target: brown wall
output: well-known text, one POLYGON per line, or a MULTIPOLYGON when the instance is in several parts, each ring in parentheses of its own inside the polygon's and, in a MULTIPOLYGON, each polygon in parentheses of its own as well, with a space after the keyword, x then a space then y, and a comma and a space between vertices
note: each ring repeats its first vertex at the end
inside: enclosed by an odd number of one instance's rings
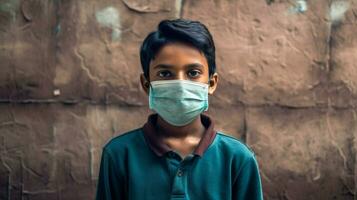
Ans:
POLYGON ((143 38, 152 31, 161 19, 180 17, 201 20, 211 30, 217 46, 217 69, 220 76, 217 92, 210 100, 209 114, 213 115, 217 129, 242 139, 255 150, 261 170, 265 199, 313 200, 320 199, 355 199, 356 183, 357 85, 357 0, 334 1, 324 0, 306 1, 298 0, 96 0, 0 0, 0 196, 0 199, 64 199, 73 200, 94 198, 101 148, 110 138, 142 125, 149 113, 146 97, 139 84, 140 65, 138 51, 143 38))

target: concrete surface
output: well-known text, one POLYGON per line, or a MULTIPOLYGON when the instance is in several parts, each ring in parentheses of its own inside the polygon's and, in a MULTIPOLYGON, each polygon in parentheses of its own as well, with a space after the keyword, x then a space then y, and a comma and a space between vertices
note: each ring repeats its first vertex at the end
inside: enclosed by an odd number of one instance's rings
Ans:
POLYGON ((217 92, 210 99, 209 114, 213 116, 217 128, 246 142, 256 153, 261 170, 265 199, 278 200, 356 199, 356 169, 357 99, 357 0, 318 0, 314 1, 294 0, 139 0, 0 0, 0 199, 24 199, 28 200, 55 199, 94 199, 101 148, 109 139, 144 124, 149 113, 147 97, 140 87, 139 78, 141 71, 138 52, 142 40, 162 19, 181 17, 199 20, 206 24, 212 33, 217 47, 217 70, 220 76, 217 92))

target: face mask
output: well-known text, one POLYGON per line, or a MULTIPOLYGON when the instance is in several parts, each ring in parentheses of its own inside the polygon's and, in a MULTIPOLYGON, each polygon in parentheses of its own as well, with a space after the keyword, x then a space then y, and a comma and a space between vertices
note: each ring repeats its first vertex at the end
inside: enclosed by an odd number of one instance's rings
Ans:
POLYGON ((209 106, 208 103, 208 84, 193 81, 185 80, 160 80, 158 81, 152 81, 151 86, 149 90, 149 108, 155 111, 166 121, 171 124, 175 126, 183 126, 188 124, 194 120, 199 114, 207 110, 209 106))

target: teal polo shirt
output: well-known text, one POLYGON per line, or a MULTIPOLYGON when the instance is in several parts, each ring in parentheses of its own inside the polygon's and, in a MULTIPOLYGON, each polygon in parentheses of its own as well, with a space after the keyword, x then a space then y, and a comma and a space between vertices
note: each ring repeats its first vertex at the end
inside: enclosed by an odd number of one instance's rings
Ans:
POLYGON ((259 200, 263 199, 261 182, 258 164, 253 151, 237 139, 214 129, 214 124, 210 116, 201 113, 201 121, 206 129, 198 145, 192 153, 182 158, 179 153, 169 147, 157 137, 155 126, 158 114, 150 114, 146 123, 141 127, 127 132, 112 139, 103 147, 96 193, 96 200, 239 200, 259 200))

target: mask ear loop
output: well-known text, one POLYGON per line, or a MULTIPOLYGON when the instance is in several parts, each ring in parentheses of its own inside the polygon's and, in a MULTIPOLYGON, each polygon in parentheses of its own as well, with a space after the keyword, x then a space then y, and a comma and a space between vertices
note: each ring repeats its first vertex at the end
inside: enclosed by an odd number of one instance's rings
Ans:
POLYGON ((149 94, 152 89, 153 91, 153 88, 150 81, 147 81, 146 85, 147 85, 149 92, 149 94))
POLYGON ((210 88, 210 83, 213 76, 213 74, 212 74, 210 75, 209 76, 208 81, 208 85, 210 88))
POLYGON ((147 83, 148 87, 151 87, 152 88, 151 82, 149 82, 147 83))
POLYGON ((150 92, 150 88, 152 88, 151 82, 148 76, 147 79, 146 85, 148 88, 150 92))
POLYGON ((211 82, 211 78, 214 76, 210 75, 208 81, 208 92, 211 86, 210 84, 211 82))

